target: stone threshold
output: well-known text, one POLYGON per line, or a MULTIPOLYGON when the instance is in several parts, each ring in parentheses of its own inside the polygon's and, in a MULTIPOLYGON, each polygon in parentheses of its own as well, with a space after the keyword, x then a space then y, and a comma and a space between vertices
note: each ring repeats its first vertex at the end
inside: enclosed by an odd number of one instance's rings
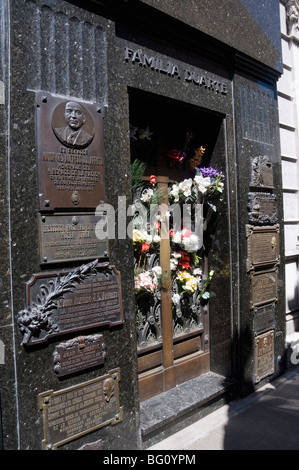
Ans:
POLYGON ((144 449, 156 443, 200 419, 224 405, 235 398, 234 387, 236 384, 236 379, 230 379, 212 372, 209 372, 183 383, 172 389, 160 394, 140 403, 140 420, 141 436, 144 449))

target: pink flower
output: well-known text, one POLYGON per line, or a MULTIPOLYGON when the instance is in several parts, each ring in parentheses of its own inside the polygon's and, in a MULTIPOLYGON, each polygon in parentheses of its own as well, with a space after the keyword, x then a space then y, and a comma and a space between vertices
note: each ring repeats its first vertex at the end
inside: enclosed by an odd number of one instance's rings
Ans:
POLYGON ((140 251, 145 252, 149 251, 150 247, 149 243, 145 242, 141 244, 140 251))

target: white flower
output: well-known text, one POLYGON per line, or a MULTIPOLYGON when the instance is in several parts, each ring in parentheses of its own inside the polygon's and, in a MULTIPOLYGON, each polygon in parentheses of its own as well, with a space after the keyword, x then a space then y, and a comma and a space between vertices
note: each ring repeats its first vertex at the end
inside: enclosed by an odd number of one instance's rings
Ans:
POLYGON ((143 202, 147 202, 150 201, 151 198, 153 194, 153 190, 151 189, 146 189, 148 190, 144 190, 140 198, 143 202))
POLYGON ((175 306, 176 305, 179 303, 180 299, 180 295, 178 294, 173 294, 172 299, 172 300, 175 306))
POLYGON ((152 235, 148 234, 146 236, 146 242, 150 244, 152 243, 153 239, 152 235))
POLYGON ((136 133, 138 129, 137 127, 131 126, 130 129, 130 138, 133 140, 137 140, 136 133))
POLYGON ((161 241, 161 237, 158 235, 154 235, 153 240, 154 243, 159 243, 161 241))
POLYGON ((198 251, 199 247, 199 239, 196 235, 192 234, 190 237, 186 237, 182 239, 182 242, 184 246, 187 251, 198 251))
POLYGON ((190 179, 186 179, 180 183, 179 184, 179 189, 181 189, 182 190, 185 197, 189 196, 191 195, 192 179, 193 178, 188 178, 190 179))
POLYGON ((204 177, 201 175, 196 175, 194 178, 194 180, 198 187, 198 189, 203 195, 207 190, 207 189, 211 184, 211 182, 210 177, 204 177))
POLYGON ((170 262, 170 269, 174 271, 175 270, 176 270, 178 263, 179 262, 175 259, 171 259, 170 262))
POLYGON ((196 268, 193 270, 193 274, 196 276, 201 276, 202 274, 202 270, 200 268, 196 268))
POLYGON ((161 266, 154 266, 152 269, 152 270, 158 278, 159 277, 162 275, 162 270, 161 266))
POLYGON ((173 239, 174 243, 175 243, 179 244, 181 241, 181 234, 180 232, 176 232, 174 235, 173 239))
POLYGON ((174 197, 174 202, 178 202, 179 200, 179 186, 175 184, 172 187, 171 191, 170 189, 170 195, 174 197))
POLYGON ((180 258, 182 256, 181 253, 177 252, 173 252, 172 256, 175 258, 180 258))
POLYGON ((146 129, 140 129, 139 132, 139 139, 143 140, 148 139, 146 140, 151 140, 150 135, 151 135, 154 133, 149 131, 149 126, 147 126, 146 129))

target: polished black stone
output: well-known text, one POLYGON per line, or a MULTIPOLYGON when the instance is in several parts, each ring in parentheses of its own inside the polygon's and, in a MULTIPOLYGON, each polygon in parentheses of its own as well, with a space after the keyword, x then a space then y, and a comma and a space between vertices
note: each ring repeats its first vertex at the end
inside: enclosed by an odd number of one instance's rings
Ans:
MULTIPOLYGON (((5 365, 0 364, 0 382, 3 449, 41 449, 44 436, 43 416, 38 406, 38 394, 51 390, 57 391, 102 376, 114 368, 120 368, 120 401, 124 414, 122 422, 114 426, 107 426, 64 445, 63 449, 77 449, 99 440, 103 450, 142 448, 140 429, 147 441, 165 425, 164 433, 177 429, 176 414, 185 422, 201 416, 200 403, 205 403, 206 411, 224 402, 230 379, 237 380, 242 395, 254 390, 253 312, 250 308, 250 278, 246 270, 247 248, 246 237, 247 207, 250 178, 250 163, 257 155, 267 155, 273 163, 274 191, 278 198, 278 221, 282 224, 281 194, 282 190, 276 84, 281 68, 279 6, 276 0, 254 1, 222 0, 218 2, 189 0, 171 1, 146 0, 125 2, 117 0, 87 1, 39 0, 11 0, 9 9, 3 4, 3 34, 0 39, 4 59, 0 65, 1 78, 5 86, 5 100, 0 105, 1 137, 0 171, 1 255, 0 276, 1 290, 0 340, 5 344, 5 365), (225 171, 225 196, 216 217, 212 217, 209 237, 206 241, 210 246, 210 266, 216 273, 210 305, 210 328, 211 372, 166 393, 170 400, 163 409, 157 397, 139 405, 132 242, 129 238, 110 240, 110 261, 121 272, 124 324, 110 330, 101 327, 107 354, 104 365, 60 380, 53 370, 53 354, 59 340, 33 348, 24 348, 17 322, 18 312, 25 308, 25 284, 34 273, 46 271, 48 267, 40 265, 38 223, 39 217, 35 94, 39 91, 105 105, 104 138, 107 201, 117 208, 118 196, 126 196, 128 205, 131 201, 129 121, 132 104, 143 103, 145 117, 152 116, 156 105, 157 121, 162 107, 165 126, 171 131, 171 122, 183 127, 185 115, 195 116, 194 124, 208 143, 206 166, 219 167, 225 171), (125 58, 126 48, 174 65, 176 73, 164 72, 162 66, 150 67, 125 58), (224 84, 225 93, 215 89, 215 82, 224 84), (208 77, 205 84, 198 84, 198 77, 208 77), (147 114, 147 106, 151 103, 151 112, 147 114)), ((284 354, 285 319, 284 304, 284 235, 282 226, 280 236, 281 262, 278 274, 279 295, 275 310, 275 372, 271 378, 280 374, 282 367, 278 358, 284 354)), ((73 264, 55 267, 75 268, 73 264)))

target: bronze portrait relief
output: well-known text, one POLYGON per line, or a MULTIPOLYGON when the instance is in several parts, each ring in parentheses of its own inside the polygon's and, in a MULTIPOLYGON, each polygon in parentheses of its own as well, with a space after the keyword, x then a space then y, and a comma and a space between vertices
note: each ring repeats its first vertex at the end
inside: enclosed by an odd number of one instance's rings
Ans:
POLYGON ((66 146, 80 149, 89 146, 94 137, 94 125, 92 117, 84 107, 80 103, 73 101, 67 101, 57 105, 53 112, 52 121, 52 127, 55 135, 60 142, 66 146))

